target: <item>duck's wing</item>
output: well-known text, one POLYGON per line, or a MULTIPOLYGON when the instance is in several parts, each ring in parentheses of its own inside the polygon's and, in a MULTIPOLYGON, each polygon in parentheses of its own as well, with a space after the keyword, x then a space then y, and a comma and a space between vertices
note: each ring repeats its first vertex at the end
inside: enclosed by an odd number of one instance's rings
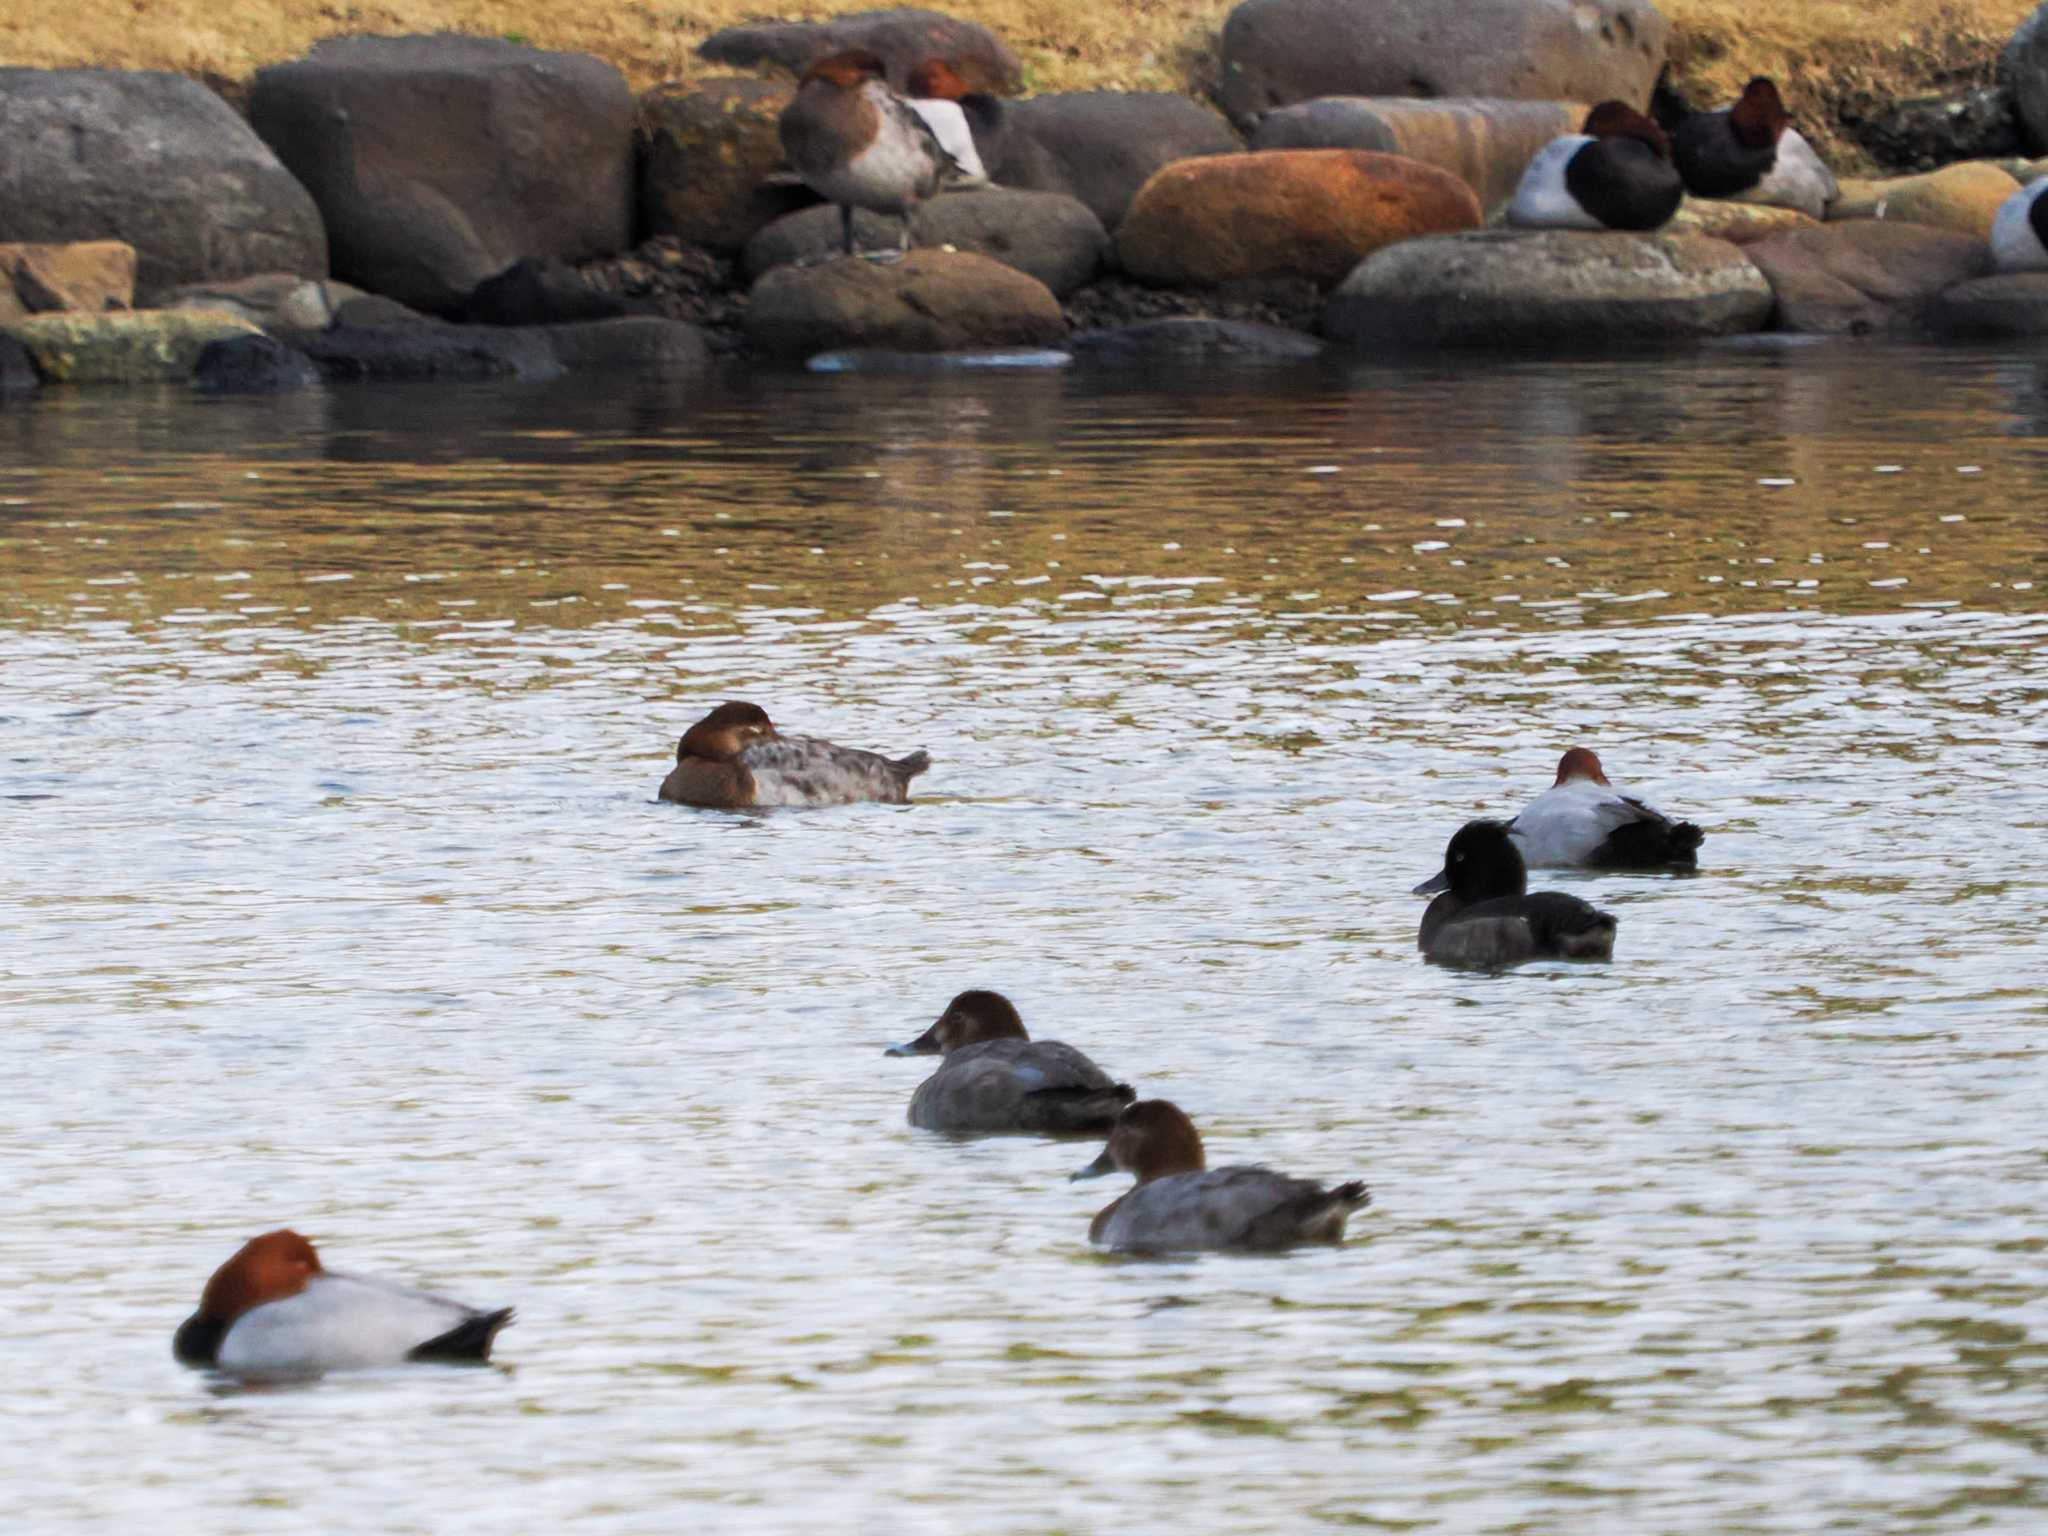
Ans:
POLYGON ((922 120, 944 152, 953 162, 955 182, 962 185, 987 183, 987 174, 975 144, 970 122, 962 105, 952 100, 928 98, 909 98, 907 104, 922 120))
POLYGON ((894 122, 912 137, 913 142, 920 144, 937 167, 937 173, 941 180, 961 175, 962 167, 910 100, 887 90, 880 104, 894 122))
POLYGON ((1098 1240, 1119 1250, 1160 1252, 1229 1249, 1269 1249, 1340 1238, 1347 1214, 1370 1201, 1363 1184, 1347 1184, 1333 1190, 1257 1166, 1235 1166, 1156 1179, 1131 1189, 1104 1219, 1098 1240))
POLYGON ((394 1365, 412 1358, 415 1350, 477 1327, 479 1318, 499 1316, 491 1335, 511 1318, 509 1308, 501 1314, 484 1313, 448 1298, 375 1279, 328 1272, 316 1277, 297 1295, 255 1308, 236 1321, 223 1340, 217 1361, 224 1371, 248 1375, 294 1375, 394 1365))
POLYGON ((907 802, 909 782, 929 767, 929 756, 921 751, 895 761, 876 753, 840 746, 817 738, 777 735, 749 745, 737 760, 755 780, 754 804, 764 806, 830 805, 870 801, 907 802))

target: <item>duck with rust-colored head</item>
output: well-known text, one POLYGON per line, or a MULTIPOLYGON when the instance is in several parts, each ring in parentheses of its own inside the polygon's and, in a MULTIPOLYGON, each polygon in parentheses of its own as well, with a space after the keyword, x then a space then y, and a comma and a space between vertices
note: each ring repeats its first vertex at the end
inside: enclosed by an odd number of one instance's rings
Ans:
POLYGON ((1119 1117, 1099 1158, 1070 1177, 1083 1180, 1122 1171, 1136 1174, 1137 1185, 1095 1215, 1088 1230, 1091 1243, 1117 1251, 1277 1250, 1303 1244, 1341 1242, 1349 1214, 1370 1204, 1370 1193, 1362 1182, 1349 1182, 1330 1188, 1254 1165, 1207 1169, 1201 1137, 1187 1115, 1167 1100, 1133 1102, 1119 1117))
POLYGON ((928 754, 921 750, 897 760, 815 738, 781 734, 760 705, 738 701, 721 704, 685 732, 678 744, 676 764, 659 787, 659 799, 698 807, 723 809, 790 806, 823 806, 864 802, 907 803, 910 781, 930 767, 928 754))
POLYGON ((1669 221, 1684 199, 1684 183, 1671 160, 1669 142, 1655 120, 1617 100, 1603 101, 1590 111, 1579 133, 1556 138, 1539 150, 1528 166, 1506 211, 1506 222, 1519 227, 1597 230, 1651 231, 1669 221))
POLYGON ((958 168, 957 175, 947 176, 948 184, 961 188, 985 185, 990 181, 975 140, 999 132, 1003 112, 1000 101, 989 93, 973 91, 948 59, 930 58, 913 67, 906 81, 909 105, 921 117, 958 168))
POLYGON ((888 86, 884 61, 870 50, 852 48, 820 59, 803 74, 796 95, 779 119, 780 141, 792 169, 819 195, 841 207, 845 254, 855 255, 854 208, 895 215, 904 222, 897 256, 910 249, 910 218, 919 204, 935 195, 945 179, 959 168, 912 105, 888 86))
POLYGON ((1415 895, 1437 893, 1422 917, 1417 946, 1432 960, 1456 965, 1499 967, 1541 957, 1611 960, 1617 920, 1578 898, 1561 892, 1527 893, 1526 867, 1505 822, 1478 819, 1463 826, 1448 844, 1443 871, 1414 888, 1415 895))
POLYGON ((1795 127, 1773 80, 1759 76, 1749 81, 1739 99, 1727 109, 1687 114, 1677 125, 1671 137, 1672 156, 1688 191, 1696 196, 1795 208, 1818 220, 1826 217, 1826 207, 1840 195, 1836 178, 1795 127))
POLYGON ((1056 1040, 1031 1041, 1015 1006, 999 992, 973 988, 956 995, 936 1021, 916 1039, 887 1048, 891 1056, 940 1054, 944 1061, 914 1092, 908 1112, 909 1123, 919 1128, 958 1133, 1089 1133, 1107 1128, 1135 1095, 1130 1085, 1116 1082, 1079 1050, 1056 1040))
POLYGON ((513 1320, 513 1309, 479 1310, 447 1298, 377 1279, 326 1271, 312 1243, 292 1229, 281 1229, 250 1240, 208 1279, 197 1311, 177 1329, 172 1348, 181 1363, 249 1377, 286 1378, 423 1361, 484 1362, 498 1332, 513 1320))
POLYGON ((1698 850, 1705 836, 1701 828, 1691 822, 1677 821, 1639 797, 1613 785, 1604 772, 1598 755, 1587 747, 1573 747, 1562 755, 1554 782, 1507 825, 1527 867, 1578 867, 1620 870, 1694 869, 1698 850))
POLYGON ((2000 272, 2040 271, 2048 268, 2048 175, 2031 180, 2004 200, 1996 214, 1989 239, 1994 266, 2000 272))

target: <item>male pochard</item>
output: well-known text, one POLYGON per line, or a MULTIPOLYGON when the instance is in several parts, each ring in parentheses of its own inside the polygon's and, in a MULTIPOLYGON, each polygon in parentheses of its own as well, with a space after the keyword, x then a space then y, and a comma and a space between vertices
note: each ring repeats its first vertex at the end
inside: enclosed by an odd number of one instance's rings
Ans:
POLYGON ((1371 1203, 1365 1184, 1351 1181, 1331 1189, 1254 1165, 1207 1169, 1201 1138, 1186 1114, 1166 1100, 1133 1103, 1120 1115, 1099 1158, 1069 1177, 1078 1180, 1124 1171, 1137 1175, 1137 1185, 1095 1215, 1088 1230, 1091 1243, 1118 1251, 1277 1250, 1301 1244, 1341 1242, 1348 1214, 1371 1203))
POLYGON ((1671 142, 1673 158, 1688 191, 1696 196, 1791 207, 1820 220, 1840 192, 1834 175, 1795 128, 1773 81, 1763 76, 1751 79, 1736 103, 1724 110, 1690 114, 1678 123, 1671 142))
POLYGON ((1501 966, 1539 957, 1611 959, 1616 926, 1614 917, 1571 895, 1557 892, 1527 893, 1526 867, 1504 822, 1478 819, 1463 826, 1448 843, 1443 871, 1415 888, 1415 895, 1439 892, 1423 914, 1417 945, 1431 960, 1474 966, 1501 966))
POLYGON ((932 197, 956 165, 922 117, 886 84, 884 61, 870 50, 854 49, 835 53, 811 65, 779 121, 780 140, 792 168, 819 195, 841 207, 845 253, 855 255, 853 210, 857 207, 895 215, 904 221, 897 255, 909 249, 911 216, 918 204, 932 197))
POLYGON ((1562 754, 1554 783, 1507 825, 1526 864, 1531 867, 1579 867, 1634 870, 1694 867, 1704 832, 1695 824, 1674 820, 1645 801, 1614 786, 1605 775, 1598 756, 1589 748, 1575 747, 1562 754))
POLYGON ((2048 175, 2034 179, 2003 201, 1995 217, 1989 240, 1994 266, 2002 273, 2048 269, 2048 195, 2048 175))
POLYGON ((886 1050, 892 1056, 941 1054, 943 1063, 915 1090, 907 1113, 910 1125, 939 1131, 1069 1133, 1098 1131, 1110 1125, 1135 1095, 1130 1085, 1116 1082, 1083 1053, 1059 1041, 1030 1041, 1015 1006, 999 992, 976 989, 960 992, 923 1035, 886 1050))
POLYGON ((1506 222, 1519 227, 1641 231, 1654 230, 1669 220, 1682 202, 1685 185, 1671 160, 1668 139, 1655 121, 1620 101, 1603 101, 1590 111, 1579 133, 1554 139, 1540 149, 1527 168, 1506 211, 1506 222))
POLYGON ((924 121, 958 168, 958 175, 947 179, 961 187, 985 184, 989 179, 976 143, 976 133, 993 133, 1001 120, 1001 103, 990 94, 972 91, 948 60, 934 58, 918 64, 907 77, 909 104, 924 121))
POLYGON ((295 1377, 421 1361, 478 1362, 486 1360, 496 1334, 514 1319, 513 1309, 482 1310, 387 1281, 328 1272, 311 1242, 293 1230, 281 1229, 250 1240, 208 1279, 197 1311, 177 1329, 173 1354, 183 1363, 245 1376, 295 1377))
POLYGON ((678 743, 676 764, 657 791, 661 800, 708 808, 730 808, 835 805, 869 801, 906 803, 911 780, 929 768, 929 755, 920 750, 898 760, 810 737, 782 735, 759 705, 736 700, 720 705, 687 730, 678 743))

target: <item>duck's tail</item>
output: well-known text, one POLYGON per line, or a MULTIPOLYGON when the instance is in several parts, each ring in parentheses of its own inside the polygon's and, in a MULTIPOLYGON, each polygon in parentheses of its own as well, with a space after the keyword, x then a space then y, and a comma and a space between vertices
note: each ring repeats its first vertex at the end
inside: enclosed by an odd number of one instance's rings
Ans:
POLYGON ((1701 828, 1689 822, 1674 822, 1660 817, 1629 822, 1616 828, 1597 851, 1594 861, 1596 867, 1615 869, 1650 869, 1693 866, 1705 834, 1701 828))
POLYGON ((514 1320, 515 1309, 508 1307, 492 1311, 473 1314, 454 1328, 413 1348, 407 1358, 417 1361, 483 1362, 487 1360, 496 1334, 514 1320))
POLYGON ((890 760, 888 765, 894 776, 900 781, 906 784, 912 779, 925 772, 930 767, 930 758, 927 752, 921 749, 900 759, 890 760))

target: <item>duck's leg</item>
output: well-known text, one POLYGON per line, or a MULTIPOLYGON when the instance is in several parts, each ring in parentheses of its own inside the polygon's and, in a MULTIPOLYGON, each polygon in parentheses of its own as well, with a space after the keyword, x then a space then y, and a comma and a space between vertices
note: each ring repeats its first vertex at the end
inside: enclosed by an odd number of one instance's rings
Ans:
POLYGON ((851 204, 840 204, 844 253, 849 256, 856 254, 855 243, 854 209, 851 204))
POLYGON ((907 212, 901 216, 901 227, 898 246, 895 250, 864 253, 868 259, 881 263, 892 263, 902 260, 908 253, 911 247, 911 214, 907 212))

